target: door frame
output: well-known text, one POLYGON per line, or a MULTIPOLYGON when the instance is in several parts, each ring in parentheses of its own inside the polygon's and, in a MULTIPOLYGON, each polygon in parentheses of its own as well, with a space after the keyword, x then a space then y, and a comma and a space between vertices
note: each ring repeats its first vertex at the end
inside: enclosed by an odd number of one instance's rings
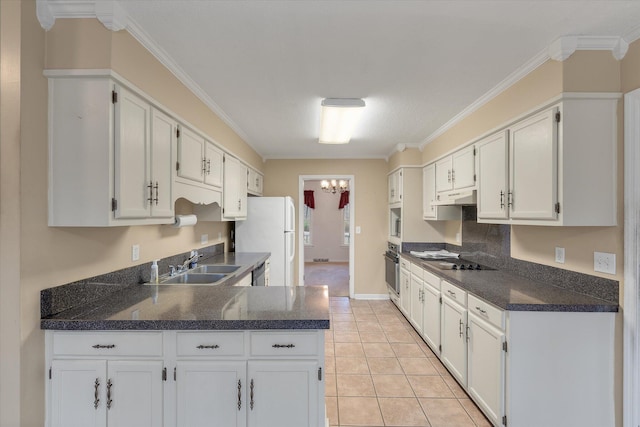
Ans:
POLYGON ((636 427, 640 425, 640 409, 637 404, 640 400, 640 293, 639 289, 640 271, 640 188, 635 185, 640 181, 640 88, 624 95, 624 263, 623 354, 623 427, 636 427))
POLYGON ((304 251, 304 238, 303 234, 304 226, 304 218, 302 214, 304 206, 304 185, 305 181, 315 181, 327 179, 345 180, 349 182, 350 200, 349 202, 350 206, 349 230, 350 234, 349 253, 349 297, 354 299, 354 290, 355 270, 354 266, 355 250, 355 196, 356 192, 355 185, 355 175, 299 175, 298 214, 298 230, 300 230, 298 234, 299 260, 299 278, 298 282, 302 287, 304 284, 304 266, 305 262, 304 251))

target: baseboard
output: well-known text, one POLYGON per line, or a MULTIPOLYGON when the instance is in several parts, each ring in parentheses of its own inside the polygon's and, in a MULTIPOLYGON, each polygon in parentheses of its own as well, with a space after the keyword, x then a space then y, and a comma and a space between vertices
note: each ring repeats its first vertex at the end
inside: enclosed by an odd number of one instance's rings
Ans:
POLYGON ((387 300, 389 299, 389 295, 387 294, 355 294, 353 299, 366 300, 387 300))

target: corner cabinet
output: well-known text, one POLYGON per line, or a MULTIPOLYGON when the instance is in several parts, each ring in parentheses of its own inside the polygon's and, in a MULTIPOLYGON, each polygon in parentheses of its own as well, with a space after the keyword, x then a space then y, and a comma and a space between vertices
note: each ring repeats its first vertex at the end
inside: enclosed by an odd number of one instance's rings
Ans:
POLYGON ((199 427, 205 425, 215 427, 301 427, 325 427, 324 382, 324 330, 214 331, 49 331, 45 332, 47 381, 46 392, 46 427, 199 427))
POLYGON ((225 153, 223 160, 223 193, 222 204, 214 204, 194 207, 194 212, 200 221, 234 221, 247 219, 247 173, 248 169, 246 165, 236 158, 225 153))
POLYGON ((586 94, 563 94, 558 101, 513 123, 506 128, 478 142, 478 222, 559 226, 613 226, 617 224, 617 105, 620 94, 586 94))
POLYGON ((248 168, 247 173, 247 193, 256 196, 262 196, 263 194, 264 179, 263 175, 259 172, 251 168, 248 168))
POLYGON ((175 126, 174 121, 147 101, 108 76, 72 76, 47 70, 45 74, 49 79, 49 193, 48 222, 50 226, 118 226, 172 223, 174 218, 171 171, 175 126))
POLYGON ((431 163, 423 168, 423 220, 461 220, 461 206, 438 206, 435 204, 436 198, 436 167, 435 163, 431 163))

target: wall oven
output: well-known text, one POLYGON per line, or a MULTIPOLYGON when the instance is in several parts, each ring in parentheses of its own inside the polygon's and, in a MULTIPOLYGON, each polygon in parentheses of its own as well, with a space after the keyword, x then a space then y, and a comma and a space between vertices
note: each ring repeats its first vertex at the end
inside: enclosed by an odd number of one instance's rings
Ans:
POLYGON ((385 261, 385 279, 389 289, 393 291, 395 295, 399 295, 400 290, 399 267, 399 262, 398 245, 392 243, 388 243, 388 248, 384 255, 385 261))

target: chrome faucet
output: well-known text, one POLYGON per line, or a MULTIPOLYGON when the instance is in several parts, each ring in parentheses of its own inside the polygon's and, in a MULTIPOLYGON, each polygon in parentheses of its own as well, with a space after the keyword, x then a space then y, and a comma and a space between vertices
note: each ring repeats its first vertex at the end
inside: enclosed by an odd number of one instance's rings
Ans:
POLYGON ((184 271, 188 269, 196 266, 197 262, 202 255, 199 255, 197 250, 195 250, 191 252, 191 256, 184 261, 182 265, 183 266, 179 266, 179 271, 184 271))

